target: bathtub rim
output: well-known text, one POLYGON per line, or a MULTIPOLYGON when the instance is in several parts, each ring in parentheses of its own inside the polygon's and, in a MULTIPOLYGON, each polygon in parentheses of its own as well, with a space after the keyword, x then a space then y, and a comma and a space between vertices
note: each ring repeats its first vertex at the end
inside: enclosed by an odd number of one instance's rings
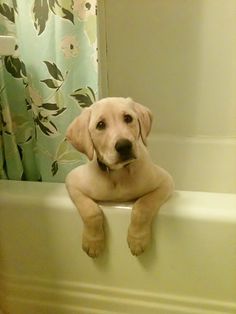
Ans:
MULTIPOLYGON (((168 201, 162 206, 158 215, 167 215, 182 218, 186 217, 187 218, 228 222, 231 223, 236 223, 236 194, 224 193, 201 192, 195 191, 182 191, 176 190, 168 201)), ((25 197, 27 197, 28 205, 35 204, 35 198, 38 199, 38 203, 41 204, 43 200, 47 201, 47 206, 50 206, 55 209, 55 202, 58 210, 75 210, 75 206, 69 197, 64 183, 23 181, 5 180, 0 180, 0 205, 11 203, 12 206, 19 206, 20 202, 25 202, 25 197), (12 197, 13 190, 16 197, 12 197)), ((117 211, 131 211, 132 209, 133 202, 97 202, 107 214, 111 209, 117 211)))

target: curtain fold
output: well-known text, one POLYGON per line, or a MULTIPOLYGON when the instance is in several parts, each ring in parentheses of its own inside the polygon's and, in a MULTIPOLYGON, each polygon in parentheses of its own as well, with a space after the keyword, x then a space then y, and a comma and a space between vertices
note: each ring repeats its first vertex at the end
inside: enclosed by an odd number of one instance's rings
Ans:
POLYGON ((96 99, 98 87, 97 76, 96 0, 29 0, 25 1, 17 0, 0 0, 0 35, 12 35, 16 37, 16 45, 14 55, 1 57, 0 64, 0 178, 19 180, 29 180, 62 182, 69 171, 77 165, 84 162, 84 158, 79 152, 75 151, 65 139, 65 135, 68 124, 80 113, 81 109, 92 104, 96 99))

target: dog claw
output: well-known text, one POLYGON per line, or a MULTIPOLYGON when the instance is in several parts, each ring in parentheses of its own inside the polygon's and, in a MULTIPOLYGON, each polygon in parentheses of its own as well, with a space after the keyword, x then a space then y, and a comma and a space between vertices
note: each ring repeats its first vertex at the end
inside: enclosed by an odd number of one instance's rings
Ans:
POLYGON ((132 254, 132 255, 137 256, 141 255, 144 252, 150 241, 150 236, 148 235, 147 237, 147 235, 140 237, 134 237, 130 235, 129 234, 127 239, 128 245, 132 254))
POLYGON ((98 257, 102 252, 104 249, 104 239, 98 240, 91 240, 83 238, 82 248, 86 253, 89 257, 94 258, 98 257))

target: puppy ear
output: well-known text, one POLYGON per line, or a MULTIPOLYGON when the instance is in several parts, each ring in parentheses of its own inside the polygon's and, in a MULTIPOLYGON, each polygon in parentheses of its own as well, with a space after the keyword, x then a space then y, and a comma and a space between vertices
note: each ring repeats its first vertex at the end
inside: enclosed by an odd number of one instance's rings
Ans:
POLYGON ((140 104, 133 101, 132 100, 134 112, 135 111, 137 113, 140 127, 140 131, 142 140, 145 146, 147 143, 146 139, 151 130, 152 122, 153 117, 151 111, 146 107, 140 104))
POLYGON ((69 142, 79 151, 87 155, 90 160, 92 160, 93 159, 94 149, 92 141, 89 132, 88 128, 90 119, 91 111, 89 108, 85 108, 77 118, 75 118, 69 126, 67 130, 66 137, 69 142))

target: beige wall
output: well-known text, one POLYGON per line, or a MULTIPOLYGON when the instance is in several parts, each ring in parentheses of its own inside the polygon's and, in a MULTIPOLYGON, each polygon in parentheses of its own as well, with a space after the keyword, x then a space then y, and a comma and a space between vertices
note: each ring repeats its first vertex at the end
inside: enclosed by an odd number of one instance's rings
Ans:
POLYGON ((107 78, 108 90, 103 92, 107 95, 118 95, 131 96, 150 107, 158 119, 155 130, 163 133, 184 135, 235 136, 236 130, 236 0, 106 0, 99 3, 105 3, 105 21, 107 52, 107 67, 103 78, 107 78))

